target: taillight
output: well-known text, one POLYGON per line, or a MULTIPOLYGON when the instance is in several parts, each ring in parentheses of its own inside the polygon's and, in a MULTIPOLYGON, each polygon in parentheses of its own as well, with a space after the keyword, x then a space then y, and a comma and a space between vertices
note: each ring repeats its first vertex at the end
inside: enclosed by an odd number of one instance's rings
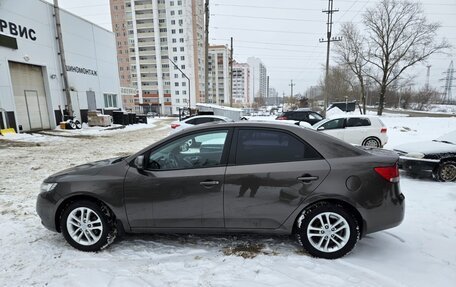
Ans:
POLYGON ((177 123, 173 123, 172 125, 171 123, 171 128, 174 129, 180 126, 181 125, 177 123))
POLYGON ((381 176, 386 180, 390 182, 398 182, 399 180, 399 171, 398 166, 396 163, 395 165, 386 167, 375 167, 374 170, 381 176))
POLYGON ((280 116, 275 119, 277 120, 287 120, 287 117, 285 116, 280 116))
POLYGON ((382 127, 380 132, 383 133, 387 133, 387 129, 388 128, 384 127, 383 128, 382 127))

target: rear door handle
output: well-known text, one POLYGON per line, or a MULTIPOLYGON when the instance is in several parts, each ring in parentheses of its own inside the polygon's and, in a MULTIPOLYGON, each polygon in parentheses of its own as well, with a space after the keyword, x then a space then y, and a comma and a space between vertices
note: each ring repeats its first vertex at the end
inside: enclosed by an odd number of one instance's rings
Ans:
POLYGON ((309 182, 317 180, 320 178, 317 176, 301 176, 303 177, 298 177, 297 180, 300 181, 301 181, 305 183, 311 183, 309 182))
POLYGON ((204 182, 200 182, 200 185, 207 187, 214 186, 219 184, 219 181, 202 181, 204 182))

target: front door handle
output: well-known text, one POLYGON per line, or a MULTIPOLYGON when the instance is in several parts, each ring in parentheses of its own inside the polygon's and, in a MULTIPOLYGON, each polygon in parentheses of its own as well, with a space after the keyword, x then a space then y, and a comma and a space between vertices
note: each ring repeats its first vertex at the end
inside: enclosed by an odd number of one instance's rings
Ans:
POLYGON ((218 185, 219 183, 219 181, 202 181, 204 182, 200 182, 200 186, 201 185, 205 187, 208 187, 218 185))
POLYGON ((314 176, 306 175, 307 176, 298 177, 297 180, 302 182, 305 183, 310 183, 311 181, 315 181, 319 179, 319 177, 318 176, 314 176))

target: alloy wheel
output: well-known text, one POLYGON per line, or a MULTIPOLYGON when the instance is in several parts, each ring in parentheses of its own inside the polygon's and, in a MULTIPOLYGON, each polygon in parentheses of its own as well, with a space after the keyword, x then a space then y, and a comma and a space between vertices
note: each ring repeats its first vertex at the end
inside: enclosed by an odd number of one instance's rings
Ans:
POLYGON ((322 252, 335 252, 341 249, 346 245, 350 238, 350 227, 347 221, 343 217, 336 213, 332 212, 325 212, 317 215, 311 220, 307 228, 307 237, 312 246, 316 249, 322 252))
POLYGON ((67 218, 66 225, 68 233, 73 240, 77 243, 86 246, 92 245, 98 242, 102 236, 103 232, 103 224, 98 214, 93 210, 89 208, 85 207, 78 207, 71 211, 67 218))

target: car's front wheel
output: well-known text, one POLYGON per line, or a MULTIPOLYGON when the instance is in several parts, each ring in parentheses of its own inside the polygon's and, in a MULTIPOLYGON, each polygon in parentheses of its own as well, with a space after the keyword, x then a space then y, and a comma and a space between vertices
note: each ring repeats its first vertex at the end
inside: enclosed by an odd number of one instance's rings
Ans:
POLYGON ((329 259, 336 259, 344 256, 353 249, 360 237, 360 231, 359 224, 355 217, 340 205, 324 202, 320 202, 304 210, 298 219, 297 224, 297 232, 298 240, 305 250, 312 256, 329 259))
POLYGON ((437 168, 436 177, 439 181, 446 182, 456 181, 456 162, 454 161, 448 161, 440 163, 439 167, 437 168))
POLYGON ((90 201, 84 200, 73 202, 66 207, 62 214, 60 222, 60 226, 64 237, 68 243, 79 250, 91 252, 98 251, 112 242, 113 238, 113 226, 111 223, 110 214, 106 207, 90 201))

